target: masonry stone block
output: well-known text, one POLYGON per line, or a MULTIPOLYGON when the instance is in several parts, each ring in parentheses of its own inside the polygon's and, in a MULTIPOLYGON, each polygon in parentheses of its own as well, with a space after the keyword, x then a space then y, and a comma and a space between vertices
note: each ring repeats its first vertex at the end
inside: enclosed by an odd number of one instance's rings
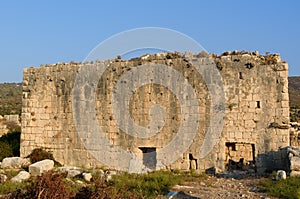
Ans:
POLYGON ((30 163, 31 162, 27 159, 18 157, 7 157, 9 158, 4 158, 2 161, 1 168, 6 169, 19 169, 23 167, 27 167, 30 163))
POLYGON ((36 176, 40 175, 45 172, 53 169, 54 167, 54 162, 53 160, 45 159, 47 160, 43 160, 30 165, 29 168, 29 173, 34 176, 36 176))
POLYGON ((16 182, 20 183, 24 181, 29 179, 30 177, 30 173, 26 171, 21 171, 19 174, 11 179, 12 182, 16 182))

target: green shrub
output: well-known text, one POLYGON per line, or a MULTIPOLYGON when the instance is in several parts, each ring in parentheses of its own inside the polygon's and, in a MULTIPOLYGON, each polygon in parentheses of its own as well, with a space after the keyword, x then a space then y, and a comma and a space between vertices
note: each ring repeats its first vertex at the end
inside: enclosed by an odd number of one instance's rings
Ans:
MULTIPOLYGON (((124 173, 119 175, 112 179, 113 186, 115 190, 115 193, 122 193, 124 194, 129 193, 133 193, 140 198, 155 198, 159 195, 165 195, 169 192, 170 188, 177 184, 181 184, 186 181, 199 181, 204 179, 206 175, 201 175, 194 173, 190 172, 180 173, 176 173, 168 171, 156 171, 151 173, 145 174, 132 174, 124 173)), ((122 197, 127 197, 127 195, 122 195, 122 197)))
POLYGON ((57 166, 61 166, 61 164, 54 159, 53 154, 41 148, 37 148, 35 149, 26 157, 30 159, 31 163, 33 163, 47 159, 53 160, 57 166))
POLYGON ((285 180, 273 181, 275 180, 269 179, 264 179, 259 182, 258 188, 262 191, 268 192, 271 196, 282 198, 293 199, 299 199, 300 197, 300 178, 290 177, 285 180))
MULTIPOLYGON (((8 181, 1 183, 0 189, 0 193, 1 195, 6 194, 8 194, 14 191, 19 190, 24 190, 26 188, 27 184, 26 182, 21 183, 15 182, 13 182, 9 180, 10 181, 8 181)), ((11 198, 17 198, 12 196, 11 196, 11 198)))
POLYGON ((146 174, 132 174, 124 173, 114 176, 113 179, 107 182, 104 176, 99 173, 94 174, 93 177, 92 182, 85 185, 79 185, 69 180, 66 180, 67 172, 57 173, 53 171, 49 171, 35 178, 32 178, 26 182, 26 186, 19 188, 16 184, 4 189, 2 193, 6 193, 8 190, 12 191, 11 198, 49 198, 66 199, 70 198, 85 199, 97 199, 101 198, 110 199, 119 199, 126 198, 130 199, 149 198, 156 198, 165 195, 169 192, 170 188, 177 184, 182 184, 183 182, 190 181, 196 182, 201 181, 207 176, 201 174, 201 175, 190 172, 181 172, 176 171, 176 173, 168 171, 158 171, 146 174))
POLYGON ((0 160, 1 162, 4 158, 8 157, 12 157, 13 156, 13 152, 11 147, 8 143, 0 141, 0 160))
POLYGON ((12 150, 13 156, 20 156, 20 139, 21 133, 18 131, 13 131, 15 132, 11 132, 6 134, 1 137, 0 138, 0 142, 2 142, 6 143, 10 146, 12 150))

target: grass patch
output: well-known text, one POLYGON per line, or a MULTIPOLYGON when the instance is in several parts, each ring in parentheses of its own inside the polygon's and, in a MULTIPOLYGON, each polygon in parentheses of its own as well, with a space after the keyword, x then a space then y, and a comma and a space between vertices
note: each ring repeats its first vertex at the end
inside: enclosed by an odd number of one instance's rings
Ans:
POLYGON ((133 193, 141 198, 155 198, 159 195, 166 195, 169 191, 174 185, 181 184, 188 181, 198 181, 205 178, 205 175, 201 174, 201 175, 191 172, 181 172, 159 171, 146 174, 132 174, 124 173, 120 175, 114 177, 112 181, 114 189, 117 193, 121 191, 129 192, 133 193))
POLYGON ((9 181, 9 180, 0 184, 0 195, 2 195, 10 193, 16 190, 24 190, 28 185, 28 183, 26 182, 21 183, 9 181))
POLYGON ((291 199, 299 199, 300 197, 300 178, 292 177, 290 177, 285 180, 283 180, 275 181, 270 178, 268 179, 264 179, 259 182, 258 187, 261 190, 266 192, 270 195, 275 197, 291 199))
POLYGON ((75 198, 82 199, 87 198, 92 199, 105 198, 109 199, 118 198, 126 198, 130 199, 147 198, 151 199, 166 195, 174 185, 181 185, 189 181, 202 181, 206 179, 206 174, 197 174, 194 172, 181 172, 177 171, 173 172, 169 171, 158 171, 146 174, 133 174, 123 173, 116 175, 110 180, 106 181, 103 174, 93 175, 93 181, 84 185, 76 183, 76 178, 72 180, 70 179, 66 179, 67 173, 60 173, 49 171, 38 177, 32 178, 25 183, 13 183, 9 181, 0 186, 1 190, 0 194, 12 193, 15 198, 54 198, 61 199, 75 198))

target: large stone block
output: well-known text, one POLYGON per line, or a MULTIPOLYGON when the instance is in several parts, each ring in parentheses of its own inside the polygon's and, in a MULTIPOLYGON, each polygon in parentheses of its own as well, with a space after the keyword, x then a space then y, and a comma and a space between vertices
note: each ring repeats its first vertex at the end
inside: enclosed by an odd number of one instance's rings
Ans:
POLYGON ((54 162, 53 160, 45 159, 47 160, 43 160, 35 163, 29 166, 29 172, 31 175, 36 176, 40 175, 44 172, 51 170, 54 168, 54 162))
POLYGON ((19 182, 20 183, 30 178, 30 173, 29 173, 25 171, 21 171, 18 175, 12 178, 11 181, 15 182, 19 182))
POLYGON ((279 170, 277 171, 276 180, 285 180, 287 176, 286 177, 286 172, 283 170, 279 170))
POLYGON ((4 158, 1 165, 2 168, 5 169, 19 168, 26 167, 29 165, 30 165, 30 163, 29 159, 22 158, 18 157, 10 157, 8 158, 4 158))
POLYGON ((289 168, 293 171, 300 171, 300 157, 295 156, 291 158, 290 162, 291 168, 289 168))

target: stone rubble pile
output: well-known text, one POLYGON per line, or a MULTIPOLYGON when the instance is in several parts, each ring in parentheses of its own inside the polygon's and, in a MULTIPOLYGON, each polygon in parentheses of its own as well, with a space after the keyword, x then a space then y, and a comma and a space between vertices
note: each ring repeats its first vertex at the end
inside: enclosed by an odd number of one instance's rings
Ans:
POLYGON ((298 148, 300 147, 300 123, 294 122, 290 122, 290 145, 298 148))
POLYGON ((40 176, 44 173, 51 170, 55 172, 67 172, 67 179, 81 179, 76 181, 77 183, 91 182, 93 175, 97 173, 97 175, 103 176, 107 181, 111 180, 114 175, 117 175, 117 172, 113 171, 109 171, 105 172, 103 170, 99 169, 94 170, 91 172, 83 168, 68 166, 54 168, 54 161, 48 159, 44 160, 31 164, 29 159, 25 158, 15 157, 4 158, 0 166, 0 183, 2 183, 9 180, 13 182, 18 182, 20 183, 27 180, 33 176, 40 176), (9 177, 6 173, 12 171, 19 172, 15 177, 9 177))
POLYGON ((291 147, 291 146, 287 148, 287 151, 290 162, 290 176, 299 177, 300 177, 300 149, 295 147, 291 147))

